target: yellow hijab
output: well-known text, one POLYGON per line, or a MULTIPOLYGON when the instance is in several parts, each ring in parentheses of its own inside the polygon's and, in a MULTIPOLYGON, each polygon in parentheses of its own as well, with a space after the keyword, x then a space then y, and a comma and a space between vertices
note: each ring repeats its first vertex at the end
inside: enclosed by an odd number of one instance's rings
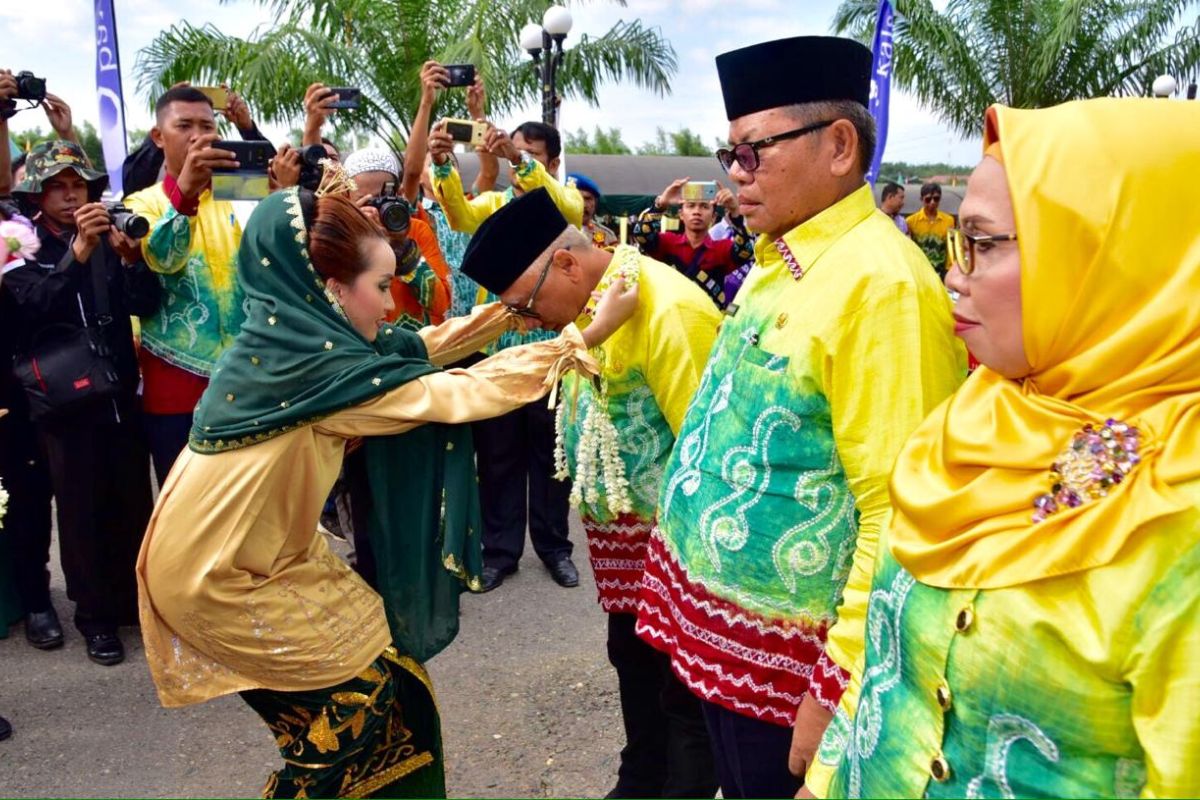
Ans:
POLYGON ((1148 522, 1189 508, 1171 486, 1200 477, 1200 197, 1200 103, 1129 98, 1078 101, 1043 110, 989 109, 984 146, 999 145, 1010 186, 1021 258, 1024 345, 1033 372, 1022 381, 1007 380, 983 366, 918 428, 900 454, 890 485, 895 511, 888 541, 894 555, 920 582, 947 588, 997 588, 1109 564, 1148 522), (1051 490, 1051 467, 1085 424, 1102 427, 1110 417, 1140 429, 1140 463, 1105 496, 1033 521, 1035 498, 1051 490))

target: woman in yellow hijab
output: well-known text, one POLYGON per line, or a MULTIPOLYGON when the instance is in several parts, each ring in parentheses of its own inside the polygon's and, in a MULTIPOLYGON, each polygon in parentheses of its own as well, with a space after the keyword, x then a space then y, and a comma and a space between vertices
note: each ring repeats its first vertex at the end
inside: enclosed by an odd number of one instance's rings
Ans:
POLYGON ((807 787, 819 796, 1111 797, 1200 795, 1200 206, 1193 193, 1200 166, 1200 103, 1102 98, 1035 111, 993 107, 987 114, 984 158, 972 177, 952 242, 956 258, 946 283, 958 293, 956 329, 983 366, 914 433, 899 458, 890 484, 895 513, 877 564, 868 615, 866 657, 823 740, 807 787))

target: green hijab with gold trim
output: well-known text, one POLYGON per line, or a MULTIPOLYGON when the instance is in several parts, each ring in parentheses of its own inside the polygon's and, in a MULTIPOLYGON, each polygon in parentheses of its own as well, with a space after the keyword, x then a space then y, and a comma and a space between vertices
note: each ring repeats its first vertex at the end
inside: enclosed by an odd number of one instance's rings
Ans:
MULTIPOLYGON (((274 193, 259 203, 246 225, 238 256, 238 276, 246 297, 246 319, 233 344, 218 360, 210 383, 195 412, 189 447, 200 453, 214 453, 248 447, 372 399, 420 377, 439 371, 428 359, 424 343, 416 334, 394 326, 384 326, 373 344, 355 330, 312 266, 307 247, 307 230, 301 192, 291 189, 274 193)), ((377 555, 379 587, 397 648, 423 662, 450 643, 458 631, 458 596, 464 588, 479 589, 482 565, 481 528, 470 427, 428 424, 399 435, 366 438, 365 449, 372 501, 369 533, 377 555)))

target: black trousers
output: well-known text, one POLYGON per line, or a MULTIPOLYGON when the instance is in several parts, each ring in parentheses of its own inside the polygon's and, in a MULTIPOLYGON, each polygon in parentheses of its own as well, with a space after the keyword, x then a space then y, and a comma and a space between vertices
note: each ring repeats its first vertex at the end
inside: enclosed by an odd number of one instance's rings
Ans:
POLYGON ((712 753, 700 701, 673 673, 667 656, 644 642, 634 632, 636 615, 611 612, 608 616, 608 653, 610 662, 617 671, 626 743, 621 753, 617 784, 610 797, 639 798, 713 798, 718 784, 712 761, 712 753))
POLYGON ((189 414, 145 414, 141 415, 143 429, 152 460, 156 480, 161 489, 177 457, 188 445, 188 439, 194 415, 189 414))
POLYGON ((545 400, 538 400, 503 416, 475 423, 473 427, 484 529, 482 537, 485 565, 505 571, 514 571, 522 555, 527 527, 535 551, 544 562, 550 564, 571 555, 573 547, 568 537, 569 483, 555 479, 553 459, 555 434, 554 413, 547 408, 545 400))
POLYGON ((76 603, 75 626, 86 636, 113 630, 116 626, 137 624, 136 558, 152 509, 148 456, 139 421, 125 414, 125 421, 93 423, 64 422, 38 425, 56 497, 60 553, 69 598, 76 603))
POLYGON ((802 783, 791 774, 788 768, 788 760, 792 738, 792 728, 762 721, 736 713, 714 703, 701 700, 701 704, 712 742, 712 753, 724 798, 793 798, 802 783))
POLYGON ((50 577, 48 567, 51 538, 51 505, 52 491, 49 471, 39 445, 35 429, 20 398, 14 398, 8 404, 10 413, 0 419, 0 480, 10 496, 1 534, 8 540, 13 573, 24 613, 43 611, 51 608, 50 577))

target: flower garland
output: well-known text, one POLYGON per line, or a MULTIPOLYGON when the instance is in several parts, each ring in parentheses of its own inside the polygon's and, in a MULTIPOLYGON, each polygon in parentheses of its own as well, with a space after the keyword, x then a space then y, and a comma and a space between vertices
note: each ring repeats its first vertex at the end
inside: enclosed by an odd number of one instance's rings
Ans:
MULTIPOLYGON (((600 486, 604 487, 607 507, 615 516, 632 512, 630 485, 620 453, 618 433, 609 413, 608 383, 605 374, 605 350, 600 346, 601 376, 598 389, 586 389, 593 392, 593 402, 588 404, 580 424, 580 435, 575 451, 575 475, 571 477, 565 453, 565 403, 559 405, 556 416, 555 477, 560 480, 573 479, 570 502, 576 509, 585 501, 592 507, 600 501, 600 486)), ((640 258, 637 250, 631 247, 620 247, 614 253, 614 263, 598 285, 585 309, 587 316, 593 316, 599 298, 617 278, 622 278, 627 288, 636 288, 640 274, 640 258)), ((572 420, 577 409, 579 382, 576 378, 576 394, 572 407, 572 420)))
POLYGON ((0 528, 3 528, 3 521, 6 514, 9 496, 6 490, 4 489, 2 484, 0 484, 0 528))

